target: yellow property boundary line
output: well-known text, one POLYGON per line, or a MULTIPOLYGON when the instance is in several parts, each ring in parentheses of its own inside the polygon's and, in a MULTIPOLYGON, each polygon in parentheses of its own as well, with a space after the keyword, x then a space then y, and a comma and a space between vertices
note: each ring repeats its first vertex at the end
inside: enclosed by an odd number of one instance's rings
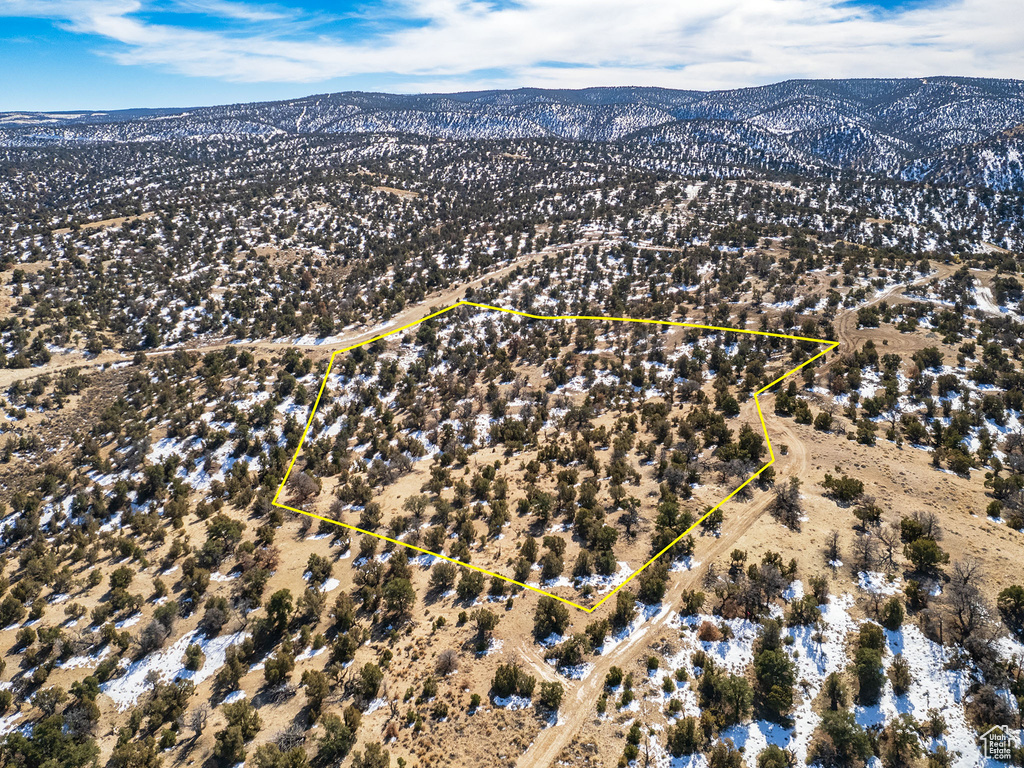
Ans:
POLYGON ((548 316, 531 314, 511 309, 462 300, 401 327, 333 352, 311 412, 300 440, 283 479, 272 501, 273 506, 327 522, 468 568, 549 597, 588 613, 592 613, 692 531, 707 518, 775 463, 776 459, 759 401, 758 396, 801 369, 839 346, 839 342, 764 331, 722 327, 674 321, 575 315, 548 316), (826 348, 756 391, 753 396, 771 459, 728 495, 705 513, 681 534, 590 608, 542 589, 518 581, 498 573, 423 548, 345 523, 283 504, 278 501, 297 460, 316 413, 337 355, 381 340, 451 311, 461 306, 469 306, 484 310, 501 312, 531 319, 552 321, 583 320, 629 322, 755 335, 826 344, 826 348))

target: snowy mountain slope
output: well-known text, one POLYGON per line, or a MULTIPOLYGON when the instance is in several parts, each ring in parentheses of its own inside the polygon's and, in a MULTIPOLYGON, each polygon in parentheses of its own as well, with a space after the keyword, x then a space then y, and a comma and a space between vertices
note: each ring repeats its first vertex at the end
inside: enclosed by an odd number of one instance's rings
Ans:
POLYGON ((913 146, 902 139, 871 130, 860 124, 851 123, 844 125, 832 125, 795 132, 788 137, 788 145, 813 157, 826 158, 835 166, 873 173, 891 172, 900 168, 914 153, 913 146))
POLYGON ((1024 123, 1014 129, 997 134, 984 141, 953 148, 949 151, 918 160, 903 170, 903 178, 916 181, 926 180, 936 184, 952 184, 963 178, 978 179, 978 185, 998 190, 1024 190, 1024 123))
POLYGON ((627 145, 642 154, 650 154, 649 148, 664 145, 681 159, 712 164, 772 169, 797 173, 819 173, 823 164, 819 158, 794 146, 785 138, 753 124, 723 120, 696 120, 678 121, 637 132, 628 138, 627 145))
POLYGON ((405 133, 452 140, 546 138, 608 142, 629 141, 634 148, 678 144, 680 155, 703 163, 706 171, 735 164, 783 172, 846 169, 872 173, 901 173, 905 178, 926 179, 941 169, 957 167, 970 175, 958 180, 967 185, 1020 184, 1013 153, 994 139, 993 154, 967 161, 973 147, 1024 121, 1024 81, 940 77, 923 79, 803 80, 728 91, 704 92, 637 87, 572 90, 527 89, 446 94, 403 95, 355 92, 317 95, 286 101, 195 108, 101 112, 0 114, 0 147, 106 142, 143 142, 185 138, 275 137, 284 134, 405 133))

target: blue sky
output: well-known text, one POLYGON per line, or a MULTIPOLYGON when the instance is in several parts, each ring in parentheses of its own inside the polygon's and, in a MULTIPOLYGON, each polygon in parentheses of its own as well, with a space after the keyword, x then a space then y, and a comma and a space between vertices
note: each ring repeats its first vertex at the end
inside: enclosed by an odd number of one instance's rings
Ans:
POLYGON ((397 92, 452 91, 486 88, 633 85, 710 89, 762 84, 797 77, 921 77, 940 74, 1024 78, 1024 16, 1004 0, 648 0, 632 3, 615 0, 379 0, 326 3, 231 0, 0 0, 0 110, 64 110, 196 105, 278 99, 339 90, 377 90, 397 92))

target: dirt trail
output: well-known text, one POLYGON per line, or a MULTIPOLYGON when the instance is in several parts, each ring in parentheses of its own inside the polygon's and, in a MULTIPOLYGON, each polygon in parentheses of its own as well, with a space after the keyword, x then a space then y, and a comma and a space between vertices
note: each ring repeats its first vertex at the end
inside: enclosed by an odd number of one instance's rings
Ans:
POLYGON ((938 279, 944 280, 954 273, 959 266, 951 264, 938 264, 935 271, 909 283, 892 286, 859 306, 838 314, 834 325, 837 339, 841 342, 840 351, 851 350, 869 339, 877 341, 881 339, 887 341, 888 351, 899 352, 913 351, 930 343, 922 334, 904 334, 892 328, 858 328, 857 317, 857 310, 874 305, 894 297, 902 300, 901 294, 909 288, 938 279))
MULTIPOLYGON (((146 351, 148 357, 171 354, 179 349, 201 353, 231 346, 274 352, 293 347, 310 351, 317 350, 328 352, 368 340, 382 333, 414 322, 428 315, 431 308, 447 306, 465 297, 466 289, 479 287, 488 280, 500 279, 518 268, 561 250, 589 245, 589 240, 573 244, 552 246, 540 252, 525 254, 503 267, 467 282, 458 284, 431 295, 422 301, 407 307, 387 321, 386 325, 356 330, 336 336, 330 343, 298 343, 294 340, 214 341, 186 346, 146 351)), ((135 354, 107 351, 94 357, 78 353, 54 355, 50 362, 42 366, 18 369, 0 369, 0 388, 5 389, 15 382, 33 379, 44 374, 52 375, 71 368, 89 369, 116 363, 131 362, 135 354)), ((474 299, 486 301, 488 297, 474 295, 474 299)))
MULTIPOLYGON (((578 682, 562 681, 567 689, 559 724, 543 730, 517 762, 518 768, 546 768, 554 764, 586 723, 594 717, 594 706, 601 693, 606 674, 613 665, 625 669, 648 651, 648 645, 668 623, 674 614, 671 608, 678 604, 685 590, 699 588, 703 575, 703 568, 682 574, 674 574, 662 605, 667 608, 607 654, 596 657, 594 666, 583 680, 578 682)), ((705 564, 716 562, 729 553, 746 533, 769 508, 773 497, 763 492, 754 501, 742 504, 732 500, 724 507, 725 517, 721 534, 709 547, 700 549, 699 558, 705 564)), ((772 414, 772 395, 765 395, 762 404, 769 435, 777 456, 776 469, 779 477, 791 476, 804 477, 809 469, 809 451, 806 445, 786 423, 772 414), (780 455, 781 445, 787 445, 787 455, 780 455)), ((857 309, 886 300, 910 287, 936 279, 945 279, 957 269, 956 265, 939 264, 935 272, 910 283, 893 286, 858 307, 839 314, 834 325, 841 344, 850 348, 878 334, 878 329, 857 329, 857 309)), ((537 652, 528 640, 516 652, 525 660, 537 652)), ((898 349, 899 345, 891 339, 888 347, 898 349)))
POLYGON ((107 364, 130 361, 131 357, 120 353, 112 352, 104 352, 97 356, 89 358, 76 354, 56 355, 46 365, 28 368, 0 369, 0 388, 5 389, 17 381, 29 380, 45 374, 53 375, 72 368, 95 368, 107 364))
MULTIPOLYGON (((80 229, 85 230, 99 229, 111 226, 117 226, 139 220, 144 220, 152 217, 156 214, 153 210, 141 214, 89 222, 80 225, 80 229)), ((59 235, 66 234, 72 231, 71 228, 58 228, 51 231, 51 235, 59 235)))
MULTIPOLYGON (((606 675, 613 665, 625 670, 638 658, 647 654, 648 644, 670 621, 684 590, 699 588, 704 571, 698 569, 682 574, 672 574, 669 588, 662 602, 665 610, 637 630, 608 653, 595 658, 593 667, 582 681, 561 681, 567 689, 558 724, 543 730, 517 762, 518 768, 545 768, 555 764, 561 754, 587 722, 594 718, 594 706, 601 693, 606 675)), ((711 540, 711 546, 699 550, 702 563, 716 562, 733 549, 738 541, 768 509, 772 499, 771 494, 761 493, 751 502, 741 504, 731 500, 724 509, 726 513, 720 537, 711 540)), ((805 444, 782 421, 768 414, 771 410, 764 401, 765 419, 778 457, 775 467, 780 475, 804 476, 808 468, 808 454, 805 444), (779 445, 788 445, 787 456, 778 455, 779 445)), ((528 640, 516 649, 516 657, 531 663, 538 651, 528 640)))

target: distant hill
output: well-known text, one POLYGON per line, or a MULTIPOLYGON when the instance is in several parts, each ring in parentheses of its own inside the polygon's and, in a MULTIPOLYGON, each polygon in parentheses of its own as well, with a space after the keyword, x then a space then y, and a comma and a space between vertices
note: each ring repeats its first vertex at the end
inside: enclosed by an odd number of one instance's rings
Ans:
POLYGON ((916 79, 793 80, 767 86, 715 92, 630 87, 559 90, 526 89, 445 94, 403 95, 354 92, 318 95, 283 101, 196 108, 63 113, 0 113, 0 146, 74 145, 85 142, 133 142, 275 136, 299 133, 323 134, 402 133, 457 140, 538 138, 619 143, 641 156, 678 157, 684 168, 710 170, 723 165, 802 173, 817 173, 844 170, 891 175, 909 180, 1024 190, 1020 158, 1024 134, 1015 128, 1024 123, 1024 81, 949 77, 916 79))

